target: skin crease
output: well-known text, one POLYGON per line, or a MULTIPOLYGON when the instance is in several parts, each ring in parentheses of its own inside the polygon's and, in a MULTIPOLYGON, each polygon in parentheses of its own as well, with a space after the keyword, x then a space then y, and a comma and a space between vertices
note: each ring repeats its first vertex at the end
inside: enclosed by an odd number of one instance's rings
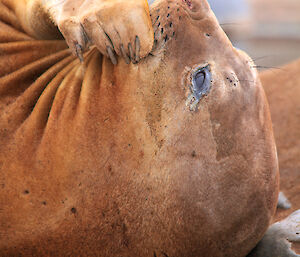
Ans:
MULTIPOLYGON (((248 55, 234 49, 217 22, 206 1, 192 1, 192 6, 182 1, 157 1, 150 9, 155 36, 154 45, 150 55, 140 61, 138 65, 126 64, 124 59, 118 57, 118 65, 114 65, 93 46, 85 53, 83 65, 73 57, 63 41, 32 40, 38 36, 31 33, 22 17, 6 1, 0 15, 7 22, 0 25, 12 33, 10 39, 0 33, 0 42, 13 42, 1 45, 0 73, 0 142, 0 210, 0 255, 5 256, 107 256, 221 256, 244 257, 260 240, 268 227, 276 207, 278 191, 278 171, 276 151, 268 105, 256 71, 248 55), (189 94, 190 70, 209 65, 212 79, 210 92, 199 103, 196 111, 191 111, 185 103, 189 94), (13 30, 22 26, 27 33, 13 30)), ((40 36, 43 31, 36 30, 40 36)))

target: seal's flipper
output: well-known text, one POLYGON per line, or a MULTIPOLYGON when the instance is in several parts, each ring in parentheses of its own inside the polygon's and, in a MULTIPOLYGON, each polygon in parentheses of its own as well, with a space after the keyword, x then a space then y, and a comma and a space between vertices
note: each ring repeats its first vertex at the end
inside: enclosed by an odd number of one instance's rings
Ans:
POLYGON ((44 8, 50 15, 53 21, 58 27, 65 39, 74 56, 79 57, 80 61, 83 61, 83 53, 90 44, 94 44, 103 55, 110 58, 113 64, 117 65, 117 56, 124 57, 126 63, 130 62, 135 63, 139 62, 140 58, 146 57, 152 50, 154 39, 154 33, 152 27, 148 2, 145 0, 102 0, 92 1, 88 0, 80 1, 69 0, 65 1, 50 0, 45 2, 44 8), (132 54, 130 52, 131 48, 132 54))
POLYGON ((247 257, 272 257, 276 256, 285 257, 300 257, 300 255, 295 253, 291 248, 291 242, 300 242, 300 210, 298 210, 285 219, 279 222, 273 224, 268 230, 263 238, 259 243, 252 251, 247 257))

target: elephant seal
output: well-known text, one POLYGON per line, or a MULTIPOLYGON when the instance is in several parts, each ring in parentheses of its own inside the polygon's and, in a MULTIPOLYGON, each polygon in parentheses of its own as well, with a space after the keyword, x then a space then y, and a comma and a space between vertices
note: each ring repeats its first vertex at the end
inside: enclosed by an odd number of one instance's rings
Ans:
POLYGON ((0 255, 5 256, 173 256, 188 257, 192 256, 215 257, 221 256, 244 257, 261 239, 268 227, 275 210, 278 193, 278 165, 269 109, 257 72, 248 56, 234 48, 220 27, 207 2, 203 0, 157 0, 150 10, 155 37, 152 52, 136 64, 126 64, 125 58, 119 58, 116 66, 93 46, 83 55, 84 63, 72 56, 63 40, 38 40, 22 30, 23 24, 6 3, 2 0, 1 20, 0 47, 1 58, 0 97, 0 255))

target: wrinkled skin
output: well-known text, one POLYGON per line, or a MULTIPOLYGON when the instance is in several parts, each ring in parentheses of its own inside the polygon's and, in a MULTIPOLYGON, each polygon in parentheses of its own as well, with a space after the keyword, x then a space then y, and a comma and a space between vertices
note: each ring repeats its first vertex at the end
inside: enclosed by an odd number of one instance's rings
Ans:
POLYGON ((160 0, 151 7, 151 15, 155 38, 153 50, 149 56, 141 60, 138 65, 128 64, 120 57, 116 67, 93 46, 84 56, 84 64, 70 54, 63 41, 37 41, 24 33, 15 31, 10 27, 21 28, 17 18, 12 14, 5 16, 10 25, 0 24, 12 33, 10 38, 1 34, 1 42, 22 41, 18 43, 0 44, 3 57, 0 61, 1 72, 0 83, 0 169, 0 222, 0 252, 2 256, 13 256, 21 253, 26 256, 172 256, 176 257, 205 256, 246 256, 262 237, 267 229, 275 210, 278 193, 278 172, 276 151, 268 105, 256 71, 250 59, 243 53, 234 49, 217 22, 206 1, 189 2, 160 0), (186 101, 191 93, 190 78, 195 68, 208 66, 211 74, 211 88, 193 109, 186 101))

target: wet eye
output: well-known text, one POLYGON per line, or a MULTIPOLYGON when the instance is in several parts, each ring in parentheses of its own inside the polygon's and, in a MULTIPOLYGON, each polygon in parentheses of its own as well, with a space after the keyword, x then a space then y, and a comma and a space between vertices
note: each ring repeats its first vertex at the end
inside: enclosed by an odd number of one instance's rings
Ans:
POLYGON ((203 87, 205 80, 205 73, 202 71, 201 71, 197 73, 194 78, 195 86, 197 90, 201 90, 202 86, 203 87))
POLYGON ((189 84, 190 93, 186 101, 186 105, 189 106, 190 111, 196 111, 198 107, 199 101, 200 103, 201 98, 209 93, 211 87, 212 79, 211 70, 209 65, 208 65, 204 67, 199 67, 193 70, 191 76, 191 84, 189 84))
POLYGON ((206 95, 210 89, 211 85, 211 76, 209 64, 208 66, 201 68, 198 69, 194 72, 192 82, 192 90, 195 96, 199 99, 204 95, 206 95))

